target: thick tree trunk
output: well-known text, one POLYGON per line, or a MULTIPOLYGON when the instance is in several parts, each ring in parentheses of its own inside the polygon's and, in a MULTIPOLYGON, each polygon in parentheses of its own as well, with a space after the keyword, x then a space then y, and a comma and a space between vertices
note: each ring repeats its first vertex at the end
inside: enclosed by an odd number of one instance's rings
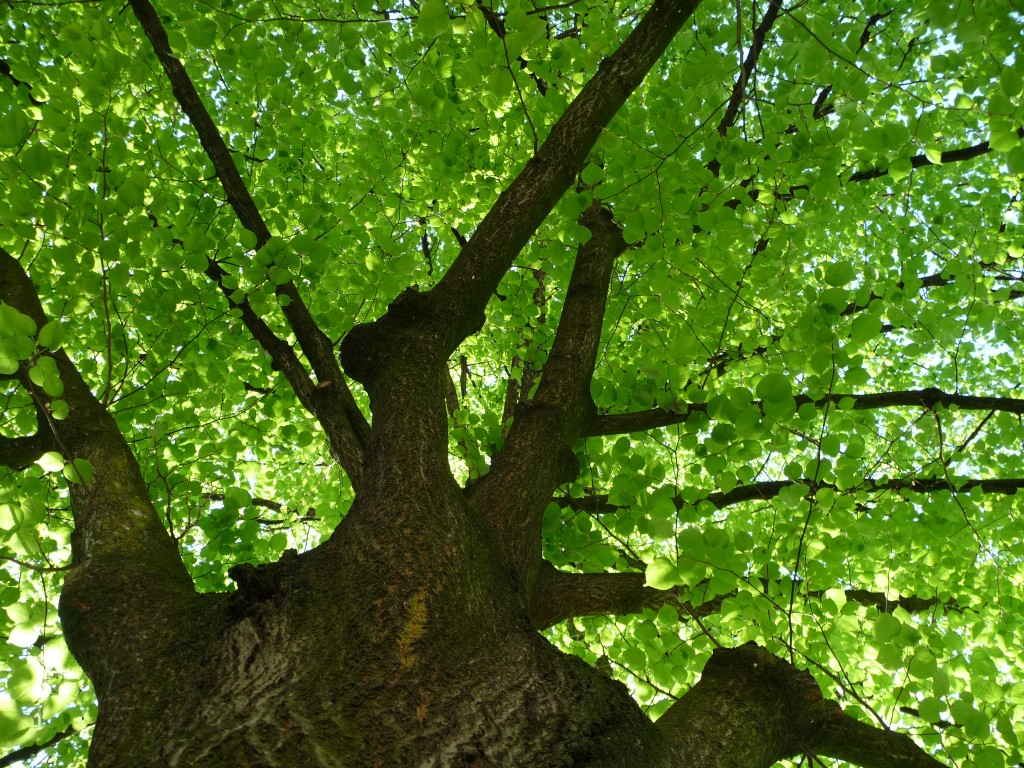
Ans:
MULTIPOLYGON (((143 635, 117 639, 128 653, 110 647, 97 654, 96 640, 86 641, 75 628, 89 621, 90 605, 70 581, 62 601, 62 615, 70 644, 97 684, 101 704, 89 764, 97 766, 172 766, 669 765, 667 742, 631 701, 624 687, 550 646, 532 629, 482 533, 476 543, 439 539, 434 548, 409 548, 398 565, 380 559, 388 545, 368 526, 344 524, 335 539, 318 550, 266 567, 234 570, 240 589, 232 594, 205 595, 151 592, 150 610, 163 618, 143 635)), ((460 511, 438 507, 439 519, 460 511)))

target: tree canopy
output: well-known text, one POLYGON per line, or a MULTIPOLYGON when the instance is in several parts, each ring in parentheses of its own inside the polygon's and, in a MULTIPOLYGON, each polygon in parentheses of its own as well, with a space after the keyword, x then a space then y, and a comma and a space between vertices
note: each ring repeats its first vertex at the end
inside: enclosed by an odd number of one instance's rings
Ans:
MULTIPOLYGON (((106 3, 8 0, 0 19, 0 382, 4 386, 0 424, 0 765, 84 765, 97 712, 92 684, 114 687, 113 658, 85 628, 66 643, 57 611, 88 624, 72 596, 102 568, 112 592, 190 582, 203 595, 258 583, 259 567, 318 550, 364 524, 409 547, 406 560, 351 545, 345 556, 398 573, 443 535, 471 603, 474 579, 492 578, 472 553, 493 537, 512 587, 504 598, 555 646, 619 681, 654 722, 696 685, 713 651, 753 643, 811 675, 824 696, 868 728, 855 746, 796 747, 783 756, 807 764, 1005 766, 1024 765, 1024 397, 1024 238, 1020 226, 1024 172, 1024 8, 1008 0, 903 4, 878 0, 790 1, 405 0, 106 3), (455 496, 482 521, 478 539, 449 514, 455 496)), ((416 591, 402 603, 411 614, 448 615, 416 591)))

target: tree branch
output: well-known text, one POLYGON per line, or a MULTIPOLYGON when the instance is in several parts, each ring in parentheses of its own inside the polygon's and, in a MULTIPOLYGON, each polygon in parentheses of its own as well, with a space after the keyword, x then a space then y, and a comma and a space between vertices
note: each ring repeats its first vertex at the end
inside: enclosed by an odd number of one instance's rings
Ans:
MULTIPOLYGON (((105 411, 63 349, 49 352, 38 346, 33 358, 20 364, 19 379, 39 410, 49 414, 58 395, 68 405, 65 419, 47 418, 48 429, 65 462, 78 462, 79 482, 69 482, 68 489, 75 526, 71 537, 72 567, 65 580, 59 608, 67 644, 95 684, 99 696, 104 696, 114 681, 150 673, 143 658, 177 629, 185 603, 196 598, 191 579, 174 542, 157 515, 135 458, 112 416, 105 411), (59 374, 60 388, 49 382, 46 390, 32 382, 28 368, 44 358, 52 360, 59 374), (91 478, 84 478, 88 473, 82 460, 92 467, 91 478)), ((38 329, 47 321, 32 281, 15 258, 0 247, 0 300, 32 319, 38 329)))
MULTIPOLYGON (((725 371, 729 363, 740 361, 756 356, 764 356, 769 348, 768 344, 748 349, 741 348, 730 350, 722 350, 709 357, 703 369, 692 377, 692 380, 698 380, 716 370, 720 377, 725 371)), ((848 317, 865 310, 874 301, 884 299, 873 292, 865 301, 853 301, 838 312, 839 316, 848 317)), ((945 286, 953 283, 955 279, 943 277, 941 273, 917 277, 922 287, 928 288, 945 286)), ((1024 290, 1012 290, 1005 296, 997 298, 993 296, 990 300, 994 302, 1024 298, 1024 290)), ((881 334, 890 333, 896 328, 891 324, 883 324, 880 329, 881 334)), ((779 332, 769 335, 769 344, 778 342, 783 336, 779 332)), ((998 265, 982 262, 978 265, 984 268, 992 268, 998 265)), ((901 280, 894 285, 902 290, 907 287, 905 282, 901 280)), ((1005 278, 1013 282, 1024 282, 1024 278, 1005 278)), ((993 293, 998 289, 992 289, 993 293)))
POLYGON ((298 358, 290 345, 278 337, 262 318, 252 308, 247 298, 236 301, 232 298, 233 291, 224 284, 227 273, 211 259, 206 270, 207 276, 216 282, 231 308, 239 311, 243 323, 260 346, 271 358, 273 366, 284 374, 300 402, 317 419, 324 431, 332 454, 347 474, 354 490, 358 491, 362 485, 364 448, 369 435, 369 426, 344 380, 330 344, 311 318, 305 322, 310 337, 314 337, 318 363, 313 364, 318 377, 332 375, 331 367, 335 369, 338 379, 321 378, 318 385, 313 384, 305 367, 298 358), (324 354, 329 354, 330 366, 323 366, 324 354), (325 353, 325 346, 332 351, 325 353))
POLYGON ((530 595, 538 574, 540 530, 544 510, 555 488, 578 474, 578 463, 571 447, 591 411, 590 385, 598 349, 610 278, 615 259, 627 248, 620 229, 608 212, 595 203, 579 219, 591 231, 591 238, 579 247, 551 350, 533 399, 517 404, 513 423, 503 448, 492 458, 490 472, 468 489, 467 499, 490 522, 511 565, 521 574, 530 595))
MULTIPOLYGON (((543 629, 574 617, 591 616, 616 616, 640 613, 648 609, 657 610, 664 605, 679 606, 684 614, 701 618, 717 613, 725 599, 736 596, 736 591, 720 594, 697 605, 681 600, 679 596, 692 589, 700 590, 705 582, 694 586, 684 585, 662 590, 646 586, 646 574, 631 572, 574 573, 558 570, 545 560, 543 568, 539 596, 531 611, 531 619, 535 627, 543 629)), ((890 599, 883 593, 860 589, 844 589, 847 602, 874 607, 880 612, 889 613, 899 608, 915 614, 940 605, 938 597, 902 596, 890 599)), ((826 590, 812 590, 802 594, 808 599, 820 599, 826 595, 826 590)), ((947 609, 958 609, 957 601, 951 600, 943 604, 947 609)), ((761 589, 766 592, 770 589, 767 579, 761 581, 761 589)))
MULTIPOLYGON (((694 504, 708 502, 716 509, 756 500, 766 501, 775 497, 788 488, 799 485, 811 488, 831 488, 839 492, 847 492, 859 490, 872 491, 907 491, 917 493, 929 493, 941 491, 962 492, 980 487, 984 493, 1013 495, 1024 486, 1024 479, 1011 478, 979 479, 966 479, 958 483, 946 478, 918 478, 881 480, 872 478, 865 478, 855 487, 840 489, 831 483, 816 482, 810 479, 775 481, 768 481, 738 486, 729 492, 713 492, 697 500, 694 504)), ((578 498, 564 497, 555 498, 555 502, 562 506, 594 514, 613 513, 623 508, 609 503, 605 494, 596 494, 578 498)), ((678 510, 688 504, 680 495, 672 499, 678 510)))
MULTIPOLYGON (((922 407, 927 409, 955 407, 960 410, 998 411, 1024 414, 1024 399, 1004 397, 985 397, 947 393, 937 388, 930 388, 921 390, 912 390, 862 394, 834 393, 815 399, 805 395, 798 395, 795 399, 797 408, 806 404, 813 404, 820 409, 829 404, 852 410, 869 410, 900 407, 922 407)), ((590 437, 634 433, 684 423, 691 413, 707 413, 708 403, 687 403, 680 406, 679 412, 659 408, 624 414, 597 415, 592 418, 582 431, 582 436, 590 437)), ((761 401, 754 401, 753 406, 763 410, 761 401)))
POLYGON ((430 293, 438 308, 449 320, 443 345, 447 357, 465 337, 481 328, 487 301, 514 259, 584 166, 590 151, 603 129, 643 79, 699 4, 699 0, 655 0, 654 4, 617 51, 602 61, 597 71, 554 126, 536 154, 494 204, 444 277, 430 293))
POLYGON ((272 237, 234 162, 233 158, 218 129, 180 60, 172 52, 166 31, 153 5, 147 0, 130 0, 131 7, 148 39, 168 78, 175 98, 194 127, 205 152, 210 159, 228 200, 243 226, 257 236, 257 249, 266 244, 272 237))
POLYGON ((57 448, 53 441, 53 436, 50 430, 46 410, 34 403, 37 422, 37 431, 32 435, 12 437, 0 436, 0 466, 5 466, 15 470, 22 470, 30 465, 46 452, 57 448))
MULTIPOLYGON (((313 319, 293 282, 288 282, 276 288, 276 295, 288 297, 281 309, 319 381, 315 388, 310 385, 308 375, 291 352, 249 308, 240 303, 228 302, 243 310, 243 322, 268 354, 279 363, 303 404, 315 415, 325 430, 333 453, 355 486, 359 485, 362 473, 363 452, 369 432, 369 427, 343 376, 330 341, 313 319)), ((176 100, 195 128, 202 147, 211 161, 228 201, 244 227, 257 236, 256 251, 265 246, 272 236, 235 164, 231 153, 184 67, 172 52, 166 32, 152 4, 147 0, 131 0, 130 4, 169 80, 176 100)), ((206 273, 224 289, 222 268, 212 263, 206 273)))
POLYGON ((680 602, 679 595, 689 587, 682 586, 660 591, 646 585, 646 576, 642 573, 571 573, 559 570, 544 560, 538 599, 531 609, 531 619, 536 629, 544 629, 571 618, 586 616, 614 616, 640 613, 647 609, 656 610, 666 604, 679 606, 689 614, 704 617, 717 612, 725 596, 719 596, 698 606, 680 602))
MULTIPOLYGON (((741 68, 741 72, 734 85, 728 104, 721 120, 717 128, 718 135, 725 136, 729 128, 735 125, 749 81, 763 48, 766 37, 778 17, 781 6, 781 0, 770 0, 767 9, 753 35, 751 44, 741 68)), ((709 168, 717 177, 719 165, 715 159, 713 168, 709 168)))
POLYGON ((74 726, 70 726, 63 731, 57 733, 45 742, 38 744, 27 745, 14 750, 0 758, 0 768, 5 768, 30 759, 37 754, 45 750, 64 739, 77 733, 77 731, 74 726))
MULTIPOLYGON (((914 169, 935 165, 941 165, 968 160, 988 153, 992 151, 987 140, 974 145, 942 152, 938 163, 932 161, 925 155, 917 155, 911 158, 911 164, 914 169)), ((859 182, 879 178, 889 174, 889 167, 853 172, 847 182, 859 182)), ((1017 133, 1018 138, 1024 138, 1024 128, 1018 128, 1017 133)))
MULTIPOLYGON (((38 412, 47 414, 57 396, 49 394, 31 381, 28 372, 35 360, 48 356, 56 364, 63 390, 59 397, 69 405, 66 419, 45 418, 45 424, 53 445, 61 452, 65 460, 84 459, 90 462, 95 470, 90 483, 69 484, 77 534, 72 541, 74 563, 80 564, 94 557, 114 557, 124 561, 134 561, 141 567, 153 567, 175 582, 192 584, 172 542, 150 503, 147 489, 134 456, 113 419, 97 400, 64 350, 48 351, 38 348, 33 361, 23 361, 18 374, 19 382, 31 396, 38 412)), ((17 260, 0 247, 0 300, 32 319, 38 329, 48 321, 33 284, 17 260)))
POLYGON ((942 768, 942 764, 929 756, 907 736, 865 724, 846 714, 836 702, 825 699, 812 676, 750 642, 738 648, 716 649, 702 671, 700 681, 669 708, 656 724, 682 755, 683 763, 715 768, 767 768, 780 760, 806 754, 836 757, 866 768, 942 768), (724 731, 730 734, 728 750, 713 736, 724 731))
MULTIPOLYGON (((480 11, 490 29, 504 42, 506 36, 506 27, 501 17, 481 0, 475 0, 476 6, 480 11)), ((535 83, 541 96, 545 95, 548 89, 547 83, 529 68, 529 62, 521 55, 516 57, 521 70, 526 70, 535 83)))
POLYGON ((843 713, 841 717, 832 717, 817 739, 808 744, 816 754, 834 758, 865 768, 945 768, 944 764, 927 754, 907 735, 867 724, 843 713))

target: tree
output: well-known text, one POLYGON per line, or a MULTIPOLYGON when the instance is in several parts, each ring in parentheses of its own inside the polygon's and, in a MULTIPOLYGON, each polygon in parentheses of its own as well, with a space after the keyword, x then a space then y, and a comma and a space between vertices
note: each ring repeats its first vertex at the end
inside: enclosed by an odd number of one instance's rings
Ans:
POLYGON ((1001 2, 899 4, 654 0, 653 4, 570 2, 253 3, 8 3, 0 75, 0 375, 3 385, 0 597, 6 609, 0 763, 112 766, 765 766, 792 759, 810 765, 1002 767, 1023 762, 1021 436, 1022 181, 1024 166, 1020 8, 1001 2))

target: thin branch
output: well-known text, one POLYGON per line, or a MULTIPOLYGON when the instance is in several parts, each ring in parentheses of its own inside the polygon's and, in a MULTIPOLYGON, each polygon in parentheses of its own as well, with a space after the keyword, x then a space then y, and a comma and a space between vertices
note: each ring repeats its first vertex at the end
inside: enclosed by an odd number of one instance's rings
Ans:
POLYGON ((58 566, 44 566, 38 565, 9 556, 0 555, 0 560, 13 563, 21 568, 39 573, 51 573, 69 571, 73 566, 69 564, 58 566))
MULTIPOLYGON (((342 374, 331 343, 312 317, 293 282, 288 282, 276 288, 277 295, 289 299, 283 303, 283 312, 319 380, 315 388, 310 387, 308 376, 289 361, 288 378, 306 407, 314 413, 327 433, 333 450, 355 486, 359 484, 362 468, 362 453, 370 432, 365 417, 357 405, 342 374)), ((272 236, 249 191, 219 130, 181 62, 172 52, 166 32, 153 5, 147 0, 131 0, 130 4, 167 76, 176 100, 195 128, 202 147, 211 161, 228 201, 242 225, 256 236, 256 250, 262 249, 272 236)), ((282 350, 282 344, 264 324, 257 339, 272 357, 295 356, 282 350)), ((223 270, 212 262, 206 273, 223 287, 223 270)), ((256 336, 254 314, 250 309, 247 327, 256 336)))
MULTIPOLYGON (((818 489, 830 488, 843 493, 859 491, 891 491, 919 493, 949 492, 958 493, 980 488, 984 493, 1012 495, 1024 488, 1024 478, 965 479, 961 482, 943 477, 930 478, 885 479, 865 478, 856 486, 840 489, 831 483, 817 482, 809 479, 762 482, 738 486, 729 492, 713 492, 696 500, 693 505, 710 503, 715 510, 751 501, 766 501, 776 497, 788 488, 799 486, 818 489)), ((605 514, 620 511, 623 507, 609 503, 606 494, 596 494, 578 498, 558 497, 553 500, 561 506, 594 514, 605 514)), ((680 509, 688 503, 679 495, 672 498, 676 508, 680 509)))
MULTIPOLYGON (((510 73, 514 82, 515 77, 508 59, 508 51, 505 39, 507 32, 504 22, 495 11, 483 3, 483 0, 476 0, 476 6, 480 11, 489 27, 502 41, 510 73)), ((530 70, 528 63, 521 54, 516 58, 521 70, 526 70, 535 83, 541 96, 545 95, 548 89, 548 84, 534 72, 530 70)), ((534 129, 534 150, 536 153, 536 133, 534 129)), ((526 112, 527 120, 531 120, 528 112, 526 112)), ((519 91, 518 83, 515 83, 516 90, 519 91)), ((522 104, 525 113, 526 107, 524 102, 522 104)), ((520 91, 520 100, 522 103, 522 95, 520 91)), ((530 121, 531 129, 533 126, 532 120, 530 121)))
POLYGON ((69 726, 63 731, 59 732, 43 743, 24 746, 14 750, 1 758, 0 759, 0 768, 6 768, 14 765, 20 762, 26 761, 43 751, 78 732, 74 726, 69 726))
POLYGON ((243 226, 257 236, 257 248, 263 247, 271 238, 271 234, 235 164, 231 153, 180 60, 173 54, 166 31, 153 5, 147 0, 130 0, 130 5, 164 70, 172 87, 173 94, 194 127, 204 150, 210 159, 227 198, 243 226))
MULTIPOLYGON (((974 145, 942 152, 940 156, 940 161, 936 163, 923 154, 912 157, 911 164, 914 169, 935 165, 941 165, 969 160, 988 153, 992 151, 987 140, 974 145)), ((848 178, 847 182, 859 182, 879 178, 889 174, 889 167, 870 169, 855 172, 848 178)), ((1017 133, 1018 138, 1024 138, 1024 128, 1018 128, 1017 133)))
MULTIPOLYGON (((345 471, 354 489, 358 491, 361 485, 363 470, 363 447, 368 437, 369 427, 343 379, 339 379, 341 386, 336 386, 330 379, 314 386, 306 369, 291 346, 279 337, 255 311, 246 297, 235 299, 232 290, 223 282, 227 274, 217 263, 209 260, 206 275, 217 284, 232 309, 238 310, 242 321, 254 339, 271 358, 273 368, 282 372, 303 406, 316 417, 323 428, 333 455, 345 471)), ((322 334, 317 327, 315 334, 322 334)), ((339 368, 337 375, 342 376, 339 368)))
POLYGON ((717 128, 718 134, 724 136, 730 127, 734 126, 746 93, 747 86, 764 46, 767 35, 777 20, 782 5, 781 0, 770 0, 766 11, 754 33, 751 43, 721 120, 717 128))
MULTIPOLYGON (((930 409, 941 407, 962 410, 1000 411, 1024 415, 1024 399, 1004 397, 985 397, 948 393, 936 388, 863 394, 834 393, 815 399, 803 394, 794 397, 797 409, 808 403, 820 408, 831 405, 850 410, 868 410, 903 407, 919 407, 930 409)), ((596 415, 583 429, 582 436, 593 437, 641 432, 682 423, 693 413, 707 413, 708 403, 682 403, 677 412, 659 408, 624 414, 596 415)), ((764 409, 760 400, 751 404, 759 409, 764 409)))
MULTIPOLYGON (((910 158, 911 168, 916 169, 936 165, 945 165, 969 160, 992 152, 988 140, 977 144, 941 152, 939 163, 932 161, 924 154, 916 155, 910 158)), ((889 175, 890 165, 883 168, 866 169, 861 171, 852 171, 849 176, 841 175, 839 180, 844 184, 874 180, 889 175)), ((792 200, 797 198, 797 193, 809 191, 810 187, 804 184, 790 186, 787 192, 772 192, 776 200, 792 200)), ((760 193, 759 188, 746 186, 745 190, 749 200, 755 201, 759 199, 760 193)), ((734 198, 723 202, 724 207, 735 209, 743 205, 740 199, 734 198)), ((1024 128, 1018 128, 1017 133, 1018 138, 1024 138, 1024 128)))

